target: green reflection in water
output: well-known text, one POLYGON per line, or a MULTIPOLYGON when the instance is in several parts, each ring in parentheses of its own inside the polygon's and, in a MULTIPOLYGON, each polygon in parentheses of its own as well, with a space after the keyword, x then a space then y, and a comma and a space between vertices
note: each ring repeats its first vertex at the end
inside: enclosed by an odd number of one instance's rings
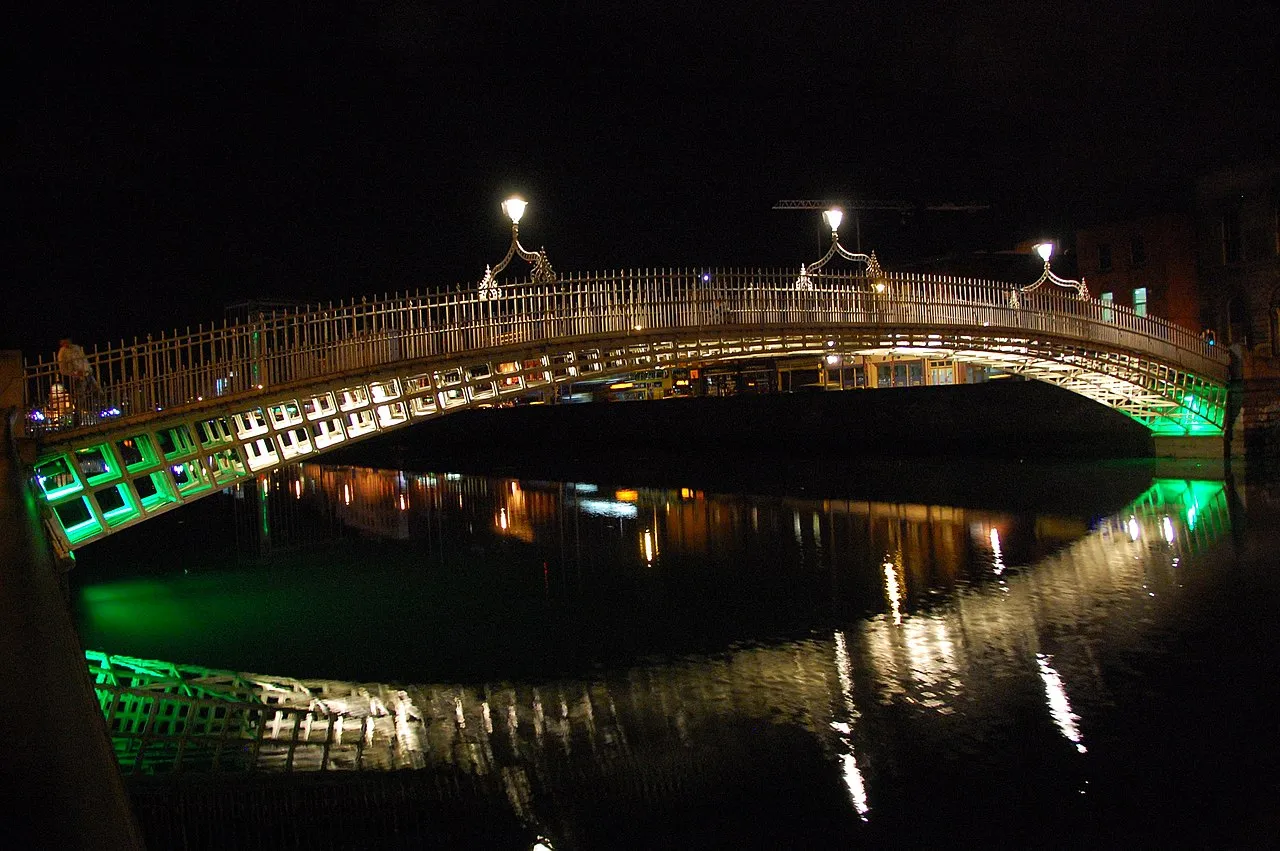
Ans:
MULTIPOLYGON (((578 662, 604 641, 644 652, 645 634, 652 646, 662 617, 673 622, 667 631, 692 634, 709 627, 663 608, 646 607, 647 593, 654 591, 644 573, 595 581, 584 597, 547 600, 545 554, 525 542, 486 540, 483 552, 449 556, 444 564, 401 542, 360 539, 277 558, 270 565, 121 580, 81 588, 80 629, 84 645, 131 655, 258 671, 276 658, 311 669, 286 671, 293 676, 353 675, 376 657, 383 671, 472 670, 490 660, 536 668, 541 657, 567 653, 566 646, 587 645, 574 651, 578 662)), ((1093 533, 1122 530, 1188 555, 1216 541, 1230 528, 1223 482, 1157 479, 1124 509, 1096 525, 1093 533)), ((783 594, 798 577, 784 572, 757 578, 762 588, 783 594)), ((671 594, 716 594, 715 586, 671 586, 671 594)), ((798 619, 813 601, 801 595, 790 602, 798 619)), ((730 536, 715 546, 728 546, 735 531, 727 526, 716 534, 730 536)), ((778 597, 772 607, 781 611, 788 602, 778 597)), ((738 600, 760 616, 768 613, 738 600)))
POLYGON ((1142 534, 1157 534, 1169 543, 1190 554, 1218 539, 1229 531, 1230 523, 1226 486, 1222 481, 1201 480, 1158 479, 1117 516, 1123 521, 1130 517, 1144 521, 1138 524, 1142 534))

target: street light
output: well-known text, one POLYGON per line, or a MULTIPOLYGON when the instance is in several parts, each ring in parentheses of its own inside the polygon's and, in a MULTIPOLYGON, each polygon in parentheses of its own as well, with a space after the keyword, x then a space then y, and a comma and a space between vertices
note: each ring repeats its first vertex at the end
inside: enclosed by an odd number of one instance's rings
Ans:
POLYGON ((800 274, 795 283, 795 290, 812 290, 814 286, 810 276, 837 255, 851 261, 865 263, 867 276, 874 282, 873 286, 879 293, 884 291, 883 275, 874 251, 869 255, 847 251, 839 242, 838 230, 843 218, 843 211, 837 207, 833 207, 823 212, 823 218, 831 230, 831 245, 823 257, 811 264, 802 264, 800 274))
POLYGON ((838 208, 834 207, 822 213, 833 234, 837 234, 843 217, 843 212, 838 208))
POLYGON ((505 269, 514 256, 518 256, 533 266, 531 277, 532 282, 538 284, 553 283, 557 279, 544 249, 534 252, 529 251, 520 243, 518 225, 528 205, 523 199, 514 196, 504 201, 501 206, 504 212, 511 221, 512 231, 512 240, 507 252, 500 262, 491 267, 487 266, 485 274, 479 285, 479 298, 484 299, 496 298, 499 289, 496 279, 497 275, 505 269))
POLYGON ((517 225, 522 217, 528 203, 519 197, 512 197, 503 202, 502 207, 504 211, 512 221, 513 225, 517 225))
POLYGON ((1053 273, 1050 267, 1050 260, 1055 248, 1054 243, 1045 240, 1032 246, 1035 252, 1044 262, 1044 266, 1041 276, 1031 284, 1020 288, 1020 292, 1030 292, 1047 283, 1076 290, 1077 296, 1081 299, 1089 299, 1090 295, 1083 277, 1079 280, 1064 279, 1053 273))

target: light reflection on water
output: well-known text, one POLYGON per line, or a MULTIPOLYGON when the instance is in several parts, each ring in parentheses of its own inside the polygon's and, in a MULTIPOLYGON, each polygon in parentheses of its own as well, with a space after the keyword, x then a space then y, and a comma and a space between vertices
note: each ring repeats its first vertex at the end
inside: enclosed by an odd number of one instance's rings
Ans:
POLYGON ((858 825, 895 822, 928 797, 921 788, 958 783, 969 806, 1001 801, 1043 815, 1087 788, 1091 717, 1114 710, 1114 688, 1098 658, 1142 650, 1170 612, 1163 604, 1230 532, 1222 482, 1159 480, 1110 517, 1033 516, 944 506, 710 494, 694 489, 620 489, 596 485, 304 465, 264 479, 270 501, 245 500, 270 530, 265 566, 240 564, 144 578, 81 581, 81 629, 86 645, 136 656, 302 677, 402 683, 424 730, 396 729, 402 748, 421 749, 426 765, 456 765, 476 774, 518 770, 542 791, 521 787, 522 817, 605 841, 662 811, 715 805, 724 794, 752 809, 760 830, 830 830, 856 836, 858 825), (321 549, 291 544, 290 523, 333 539, 321 549))

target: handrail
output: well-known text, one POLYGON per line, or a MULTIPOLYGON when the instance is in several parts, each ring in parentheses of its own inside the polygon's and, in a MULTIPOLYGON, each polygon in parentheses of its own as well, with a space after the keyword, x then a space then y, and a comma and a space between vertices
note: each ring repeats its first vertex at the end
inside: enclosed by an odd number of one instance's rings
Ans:
MULTIPOLYGON (((881 272, 874 288, 866 272, 810 273, 811 289, 798 290, 791 270, 635 270, 564 275, 554 283, 515 282, 496 290, 475 287, 438 292, 389 295, 274 312, 235 323, 229 322, 91 349, 88 358, 98 385, 89 417, 146 414, 286 384, 364 370, 405 360, 462 355, 478 349, 592 335, 773 326, 969 328, 984 334, 1005 330, 1144 354, 1182 370, 1225 381, 1227 355, 1191 331, 1157 317, 1139 316, 1124 306, 1050 293, 1020 292, 1015 284, 938 275, 881 272)), ((27 431, 38 434, 68 428, 69 394, 59 395, 60 378, 55 357, 25 363, 27 431)))

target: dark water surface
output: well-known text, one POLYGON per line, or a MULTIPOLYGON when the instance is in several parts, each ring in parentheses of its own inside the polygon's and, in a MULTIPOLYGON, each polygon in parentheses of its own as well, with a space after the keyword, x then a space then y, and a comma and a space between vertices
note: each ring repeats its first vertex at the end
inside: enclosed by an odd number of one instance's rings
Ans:
POLYGON ((744 463, 739 470, 667 464, 665 477, 582 481, 309 465, 279 472, 230 494, 217 495, 79 551, 72 589, 85 647, 141 657, 286 676, 403 684, 425 708, 454 693, 457 706, 434 707, 442 737, 428 745, 427 762, 522 779, 507 785, 513 811, 559 847, 852 847, 857 845, 1059 847, 1264 847, 1280 840, 1277 625, 1276 504, 1265 487, 1238 488, 1191 471, 1171 477, 1138 463, 1030 465, 1022 462, 816 461, 808 465, 744 463))

